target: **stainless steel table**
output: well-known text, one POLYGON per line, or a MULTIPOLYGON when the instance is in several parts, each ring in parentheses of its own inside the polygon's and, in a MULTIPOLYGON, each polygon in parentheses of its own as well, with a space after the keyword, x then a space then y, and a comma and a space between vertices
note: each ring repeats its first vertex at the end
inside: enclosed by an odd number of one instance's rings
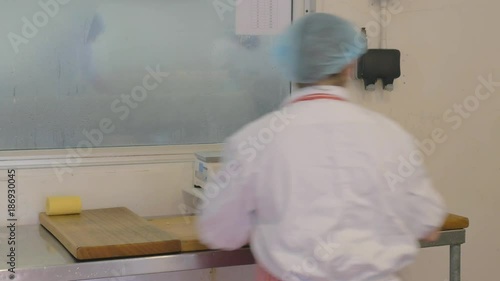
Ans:
MULTIPOLYGON (((249 248, 245 248, 230 252, 224 251, 206 251, 134 258, 79 262, 74 259, 68 251, 47 231, 41 226, 18 226, 16 230, 16 257, 15 276, 14 281, 66 281, 116 277, 125 276, 133 276, 156 273, 181 271, 254 264, 254 259, 249 248)), ((425 247, 450 246, 450 281, 460 281, 460 245, 465 243, 465 230, 443 231, 439 242, 421 244, 425 247)), ((0 280, 8 280, 12 273, 8 271, 9 266, 6 262, 8 246, 5 242, 7 230, 4 226, 0 232, 2 238, 0 246, 1 250, 0 280)))
POLYGON ((459 229, 457 230, 453 230, 445 231, 441 232, 441 236, 439 240, 435 242, 427 243, 421 243, 422 248, 444 246, 450 246, 449 267, 450 272, 449 275, 449 281, 461 281, 461 245, 465 243, 466 239, 466 229, 459 229))

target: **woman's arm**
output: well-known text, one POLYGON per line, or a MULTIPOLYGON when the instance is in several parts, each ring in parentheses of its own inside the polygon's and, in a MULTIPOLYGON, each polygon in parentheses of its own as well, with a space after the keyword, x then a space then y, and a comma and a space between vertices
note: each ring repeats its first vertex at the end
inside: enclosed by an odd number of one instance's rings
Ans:
POLYGON ((214 176, 210 177, 209 181, 204 188, 204 193, 205 199, 203 204, 200 208, 201 214, 199 214, 197 221, 197 226, 199 238, 202 243, 213 249, 233 250, 241 247, 247 244, 249 239, 252 226, 253 211, 255 207, 254 199, 251 189, 251 183, 246 171, 244 160, 237 151, 234 144, 229 141, 225 145, 223 156, 223 162, 220 169, 214 176))

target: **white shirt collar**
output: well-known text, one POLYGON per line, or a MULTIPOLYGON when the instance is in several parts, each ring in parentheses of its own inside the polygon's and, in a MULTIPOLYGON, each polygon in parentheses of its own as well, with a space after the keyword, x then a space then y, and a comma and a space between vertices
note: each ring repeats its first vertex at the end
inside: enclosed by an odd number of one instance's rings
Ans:
POLYGON ((347 90, 343 87, 337 86, 321 85, 317 85, 296 90, 292 92, 291 96, 287 98, 283 101, 282 106, 288 104, 294 100, 299 98, 305 96, 313 94, 325 94, 337 96, 350 101, 350 97, 347 90))

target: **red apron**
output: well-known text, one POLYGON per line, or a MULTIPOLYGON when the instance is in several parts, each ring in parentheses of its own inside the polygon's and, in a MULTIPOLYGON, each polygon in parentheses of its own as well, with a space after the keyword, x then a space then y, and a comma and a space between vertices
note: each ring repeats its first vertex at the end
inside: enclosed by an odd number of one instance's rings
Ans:
POLYGON ((292 101, 291 103, 295 103, 305 101, 315 100, 322 99, 327 99, 334 100, 345 101, 347 100, 341 97, 329 94, 323 94, 319 93, 317 94, 312 94, 300 97, 292 101))

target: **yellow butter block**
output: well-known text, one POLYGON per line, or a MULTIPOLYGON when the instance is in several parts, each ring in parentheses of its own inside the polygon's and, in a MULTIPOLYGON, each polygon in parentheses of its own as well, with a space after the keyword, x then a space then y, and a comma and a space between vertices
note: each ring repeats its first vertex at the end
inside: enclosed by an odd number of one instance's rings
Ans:
POLYGON ((46 215, 63 215, 76 214, 80 214, 82 209, 82 205, 80 197, 76 196, 60 196, 56 197, 48 197, 46 201, 46 215))

